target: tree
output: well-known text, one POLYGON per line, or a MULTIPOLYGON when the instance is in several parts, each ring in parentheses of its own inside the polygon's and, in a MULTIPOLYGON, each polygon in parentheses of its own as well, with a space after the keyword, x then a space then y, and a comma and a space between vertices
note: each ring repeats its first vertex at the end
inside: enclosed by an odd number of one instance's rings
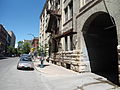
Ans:
POLYGON ((18 44, 18 52, 19 56, 21 54, 28 54, 30 51, 30 43, 26 42, 24 43, 23 41, 19 41, 18 44))
POLYGON ((22 49, 23 43, 24 45, 23 41, 19 41, 18 44, 18 48, 19 50, 22 49))
POLYGON ((48 51, 49 45, 47 44, 45 44, 44 51, 46 57, 48 55, 48 51))
POLYGON ((23 44, 22 49, 22 53, 28 54, 30 51, 30 44, 26 42, 26 43, 23 44))
POLYGON ((38 55, 41 56, 43 52, 44 56, 47 56, 48 52, 48 47, 49 49, 48 43, 47 45, 46 43, 44 48, 40 43, 40 47, 37 48, 38 52, 38 55))
POLYGON ((11 56, 17 53, 14 47, 10 46, 8 46, 7 49, 7 55, 10 56, 11 56))

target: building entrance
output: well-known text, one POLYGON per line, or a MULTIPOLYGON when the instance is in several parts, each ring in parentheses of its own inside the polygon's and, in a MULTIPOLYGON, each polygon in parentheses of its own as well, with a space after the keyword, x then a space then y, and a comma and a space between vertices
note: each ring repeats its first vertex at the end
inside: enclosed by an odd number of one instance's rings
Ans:
POLYGON ((118 46, 117 37, 117 33, 115 23, 113 17, 111 17, 108 13, 102 12, 97 12, 89 17, 85 23, 83 27, 83 35, 87 49, 90 62, 91 69, 91 73, 92 72, 96 74, 100 75, 106 78, 112 82, 119 85, 118 70, 118 61, 117 44, 118 46))

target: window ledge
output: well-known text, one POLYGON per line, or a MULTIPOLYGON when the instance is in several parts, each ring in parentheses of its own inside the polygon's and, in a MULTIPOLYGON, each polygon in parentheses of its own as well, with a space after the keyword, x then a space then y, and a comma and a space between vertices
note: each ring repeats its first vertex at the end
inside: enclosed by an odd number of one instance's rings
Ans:
POLYGON ((72 21, 72 18, 70 18, 70 19, 66 21, 63 25, 64 26, 71 21, 72 21))

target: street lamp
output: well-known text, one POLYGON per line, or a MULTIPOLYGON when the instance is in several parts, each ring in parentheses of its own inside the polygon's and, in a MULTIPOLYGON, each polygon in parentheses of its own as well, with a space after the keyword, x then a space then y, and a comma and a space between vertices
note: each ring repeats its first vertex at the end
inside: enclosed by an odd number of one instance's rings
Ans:
POLYGON ((34 35, 30 33, 31 34, 27 34, 33 36, 34 39, 36 37, 34 35))
POLYGON ((33 42, 35 38, 35 36, 33 34, 30 33, 26 35, 30 35, 33 36, 33 42))
MULTIPOLYGON (((44 52, 42 50, 41 55, 42 58, 40 58, 41 63, 40 68, 43 68, 44 67, 43 63, 44 59, 44 52)), ((35 36, 34 35, 30 33, 31 34, 27 34, 33 36, 35 40, 35 36)))
POLYGON ((33 37, 33 42, 35 38, 35 36, 33 34, 29 33, 28 35, 34 36, 33 37))

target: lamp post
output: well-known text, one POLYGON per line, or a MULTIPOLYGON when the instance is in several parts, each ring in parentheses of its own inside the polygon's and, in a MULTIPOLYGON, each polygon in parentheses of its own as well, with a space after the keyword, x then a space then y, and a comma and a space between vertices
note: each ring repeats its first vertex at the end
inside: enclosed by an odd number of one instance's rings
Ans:
POLYGON ((0 43, 0 55, 1 53, 1 41, 0 43))
POLYGON ((32 37, 35 38, 35 36, 33 34, 29 33, 28 35, 34 36, 32 37))
POLYGON ((33 37, 33 42, 35 38, 35 36, 33 34, 29 33, 28 35, 34 36, 33 37))
MULTIPOLYGON (((33 46, 31 42, 31 47, 32 45, 31 50, 30 52, 33 58, 34 58, 34 48, 32 48, 33 46)), ((34 41, 35 37, 33 34, 29 33, 29 34, 26 35, 31 35, 33 38, 34 41)), ((33 41, 32 40, 32 42, 33 42, 33 41)))

